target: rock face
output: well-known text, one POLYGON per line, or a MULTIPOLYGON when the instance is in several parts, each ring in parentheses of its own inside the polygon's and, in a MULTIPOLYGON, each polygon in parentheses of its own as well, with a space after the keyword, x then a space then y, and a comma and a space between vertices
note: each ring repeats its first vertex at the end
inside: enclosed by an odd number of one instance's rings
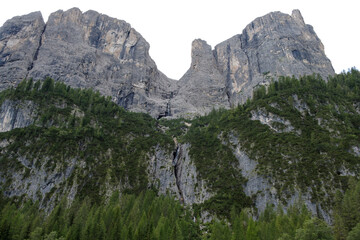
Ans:
POLYGON ((178 192, 180 196, 180 200, 186 205, 189 205, 202 203, 212 197, 214 194, 209 191, 206 182, 198 177, 198 173, 194 164, 190 157, 189 153, 191 145, 187 143, 178 146, 175 156, 173 165, 174 165, 175 176, 177 182, 178 192))
POLYGON ((29 69, 31 69, 33 62, 36 57, 38 50, 40 41, 45 25, 42 16, 40 12, 36 12, 20 17, 15 17, 12 19, 7 21, 0 29, 0 91, 10 87, 15 86, 22 80, 27 77, 29 69))
POLYGON ((36 107, 34 103, 30 101, 21 102, 17 102, 6 100, 1 104, 0 115, 0 132, 4 132, 9 131, 15 128, 23 128, 28 126, 34 123, 34 119, 36 116, 36 107))
POLYGON ((165 90, 171 89, 173 82, 164 76, 157 68, 154 62, 149 55, 149 45, 142 36, 127 23, 123 21, 111 18, 93 11, 83 13, 78 9, 74 8, 65 12, 58 11, 50 15, 41 41, 41 45, 38 56, 28 76, 38 80, 48 76, 56 80, 62 81, 74 87, 87 88, 93 88, 105 95, 112 96, 114 101, 125 108, 137 111, 147 112, 155 116, 160 114, 166 106, 165 100, 166 94, 165 90))
POLYGON ((179 81, 171 80, 158 70, 155 63, 149 55, 149 45, 143 37, 127 23, 92 11, 82 13, 77 7, 66 11, 58 11, 50 15, 48 22, 45 24, 40 13, 36 12, 9 20, 0 29, 0 90, 14 86, 26 77, 41 80, 48 76, 58 81, 62 81, 73 87, 92 88, 107 96, 111 96, 115 102, 127 109, 139 112, 146 112, 156 118, 202 115, 216 108, 228 108, 243 102, 252 95, 253 89, 260 85, 264 85, 281 75, 297 76, 316 73, 325 78, 334 73, 331 63, 325 55, 323 45, 310 25, 305 24, 300 12, 295 9, 291 15, 273 12, 256 19, 245 28, 243 32, 217 45, 213 50, 205 41, 198 39, 192 43, 192 60, 190 68, 179 81))
POLYGON ((217 61, 217 65, 225 80, 226 84, 226 91, 230 99, 231 105, 236 105, 245 101, 252 93, 253 88, 259 85, 268 83, 272 77, 282 76, 293 76, 310 75, 314 73, 320 74, 324 80, 330 75, 334 75, 334 70, 329 59, 325 56, 324 47, 311 26, 306 24, 303 19, 299 10, 294 10, 291 15, 284 14, 280 12, 273 12, 256 19, 246 27, 240 35, 237 35, 221 43, 215 47, 214 54, 217 61))
POLYGON ((114 101, 125 108, 135 111, 147 112, 154 116, 165 113, 170 92, 176 86, 175 81, 169 79, 157 69, 156 65, 149 55, 149 45, 142 36, 127 23, 98 13, 94 11, 83 13, 76 7, 65 12, 59 11, 51 14, 48 21, 45 25, 39 12, 20 17, 16 17, 6 22, 0 30, 0 46, 1 52, 0 73, 2 84, 0 88, 4 89, 15 85, 25 78, 32 78, 36 80, 41 80, 47 77, 64 82, 72 87, 91 88, 98 90, 102 95, 112 96, 114 101))
POLYGON ((212 108, 218 108, 223 107, 228 108, 229 104, 225 89, 225 81, 216 66, 216 60, 210 46, 203 40, 198 39, 193 41, 192 46, 192 60, 190 68, 178 82, 179 87, 178 94, 175 98, 171 100, 172 112, 175 116, 188 114, 190 116, 198 114, 202 115, 212 110, 212 108))

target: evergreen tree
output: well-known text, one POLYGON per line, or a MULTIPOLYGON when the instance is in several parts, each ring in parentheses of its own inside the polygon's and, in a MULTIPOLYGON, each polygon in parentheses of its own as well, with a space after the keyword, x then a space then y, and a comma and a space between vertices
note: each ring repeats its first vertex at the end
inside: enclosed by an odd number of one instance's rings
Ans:
POLYGON ((229 228, 226 223, 225 223, 222 221, 215 221, 212 226, 211 229, 211 235, 210 239, 213 240, 227 240, 231 239, 231 233, 229 228))
POLYGON ((42 235, 43 233, 43 229, 41 227, 37 227, 33 232, 31 232, 30 236, 30 240, 39 240, 43 239, 42 235))
POLYGON ((246 232, 246 240, 258 240, 258 235, 255 221, 251 218, 250 218, 248 222, 248 224, 246 232))
POLYGON ((333 235, 331 229, 326 223, 321 220, 317 218, 313 218, 304 222, 304 227, 299 229, 296 231, 295 240, 334 240, 333 235))
POLYGON ((53 92, 54 88, 54 81, 53 79, 48 77, 49 78, 46 78, 42 85, 41 91, 45 93, 48 92, 53 92))
POLYGON ((346 239, 347 234, 360 222, 360 181, 356 182, 352 177, 349 181, 349 189, 345 193, 343 197, 340 192, 337 193, 336 198, 336 202, 334 212, 334 228, 337 239, 346 239))
POLYGON ((345 239, 348 240, 359 240, 360 238, 360 223, 358 223, 349 233, 347 238, 345 239))

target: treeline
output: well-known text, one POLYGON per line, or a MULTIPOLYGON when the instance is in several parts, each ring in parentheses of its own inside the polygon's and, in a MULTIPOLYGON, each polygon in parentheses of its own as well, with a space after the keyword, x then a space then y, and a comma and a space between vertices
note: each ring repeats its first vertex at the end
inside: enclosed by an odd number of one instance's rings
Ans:
POLYGON ((299 91, 303 93, 307 92, 309 89, 320 94, 324 93, 328 95, 333 95, 330 97, 341 100, 337 97, 344 96, 357 100, 360 100, 360 73, 357 69, 353 68, 347 72, 343 72, 329 77, 328 81, 323 80, 320 76, 315 74, 311 75, 302 76, 298 79, 294 77, 290 77, 280 76, 278 80, 271 83, 267 86, 262 85, 255 89, 253 93, 253 100, 264 98, 269 98, 275 95, 280 94, 286 94, 295 92, 299 91))
MULTIPOLYGON (((9 89, 1 92, 0 97, 1 102, 5 99, 22 100, 32 100, 41 106, 39 110, 46 109, 47 114, 42 111, 40 117, 42 122, 45 126, 50 120, 54 126, 58 123, 57 119, 51 116, 60 113, 68 115, 69 119, 66 119, 67 127, 72 126, 89 126, 92 118, 96 118, 96 122, 100 122, 103 124, 124 124, 122 131, 130 131, 136 134, 146 134, 147 131, 154 131, 156 121, 147 114, 139 113, 134 113, 126 111, 111 100, 110 96, 106 97, 90 89, 73 88, 59 81, 55 82, 52 78, 47 78, 43 81, 24 80, 14 89, 9 89), (84 115, 80 117, 70 113, 75 105, 84 115)), ((111 132, 106 133, 111 135, 111 132)))

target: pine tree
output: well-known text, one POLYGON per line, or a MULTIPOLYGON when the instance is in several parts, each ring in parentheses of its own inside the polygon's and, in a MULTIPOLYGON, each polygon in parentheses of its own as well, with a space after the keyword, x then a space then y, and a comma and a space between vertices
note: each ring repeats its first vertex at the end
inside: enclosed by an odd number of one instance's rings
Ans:
POLYGON ((245 232, 247 222, 247 218, 246 221, 243 217, 239 216, 240 217, 236 217, 232 225, 232 240, 240 240, 244 239, 246 235, 246 230, 245 232))
POLYGON ((347 238, 345 239, 348 240, 359 240, 360 238, 360 223, 358 223, 349 233, 347 238))
POLYGON ((304 227, 299 229, 296 231, 295 240, 319 240, 317 239, 326 240, 334 240, 332 232, 330 228, 326 223, 321 220, 317 218, 313 218, 304 222, 304 227))
POLYGON ((246 240, 258 240, 258 237, 256 225, 255 221, 251 218, 250 218, 248 222, 248 224, 246 234, 246 240))
POLYGON ((43 229, 39 227, 38 227, 32 232, 31 232, 30 236, 30 240, 39 240, 43 239, 42 235, 43 233, 43 229))

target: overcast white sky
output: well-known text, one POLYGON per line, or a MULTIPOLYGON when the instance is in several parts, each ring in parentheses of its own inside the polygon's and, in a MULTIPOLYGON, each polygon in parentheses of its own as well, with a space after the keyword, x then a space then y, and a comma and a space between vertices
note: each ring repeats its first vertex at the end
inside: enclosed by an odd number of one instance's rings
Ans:
POLYGON ((170 78, 179 79, 190 66, 191 56, 191 42, 198 37, 205 40, 213 47, 217 44, 233 36, 242 32, 246 25, 256 18, 273 11, 279 11, 290 14, 293 9, 300 9, 306 23, 312 25, 325 47, 325 53, 331 61, 337 73, 355 66, 360 70, 360 33, 359 28, 360 16, 358 0, 343 0, 339 1, 319 0, 225 0, 181 0, 177 1, 171 0, 119 0, 114 1, 106 0, 89 0, 85 1, 65 0, 50 1, 46 0, 12 0, 2 4, 0 11, 0 27, 7 20, 14 16, 23 15, 35 11, 41 11, 46 22, 50 13, 60 9, 65 10, 74 7, 78 7, 84 12, 90 9, 130 23, 150 44, 150 55, 155 61, 159 69, 170 78))

